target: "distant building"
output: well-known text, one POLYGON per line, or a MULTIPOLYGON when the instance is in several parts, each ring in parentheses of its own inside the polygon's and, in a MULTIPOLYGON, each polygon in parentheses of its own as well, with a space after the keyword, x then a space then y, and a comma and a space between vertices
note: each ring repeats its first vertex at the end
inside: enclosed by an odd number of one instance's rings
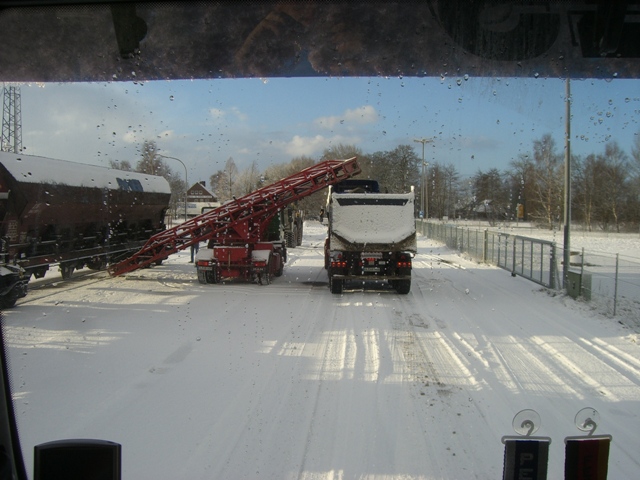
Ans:
POLYGON ((220 205, 216 196, 206 188, 206 183, 203 181, 196 183, 189 188, 187 192, 187 216, 196 216, 206 212, 207 211, 216 208, 220 205))

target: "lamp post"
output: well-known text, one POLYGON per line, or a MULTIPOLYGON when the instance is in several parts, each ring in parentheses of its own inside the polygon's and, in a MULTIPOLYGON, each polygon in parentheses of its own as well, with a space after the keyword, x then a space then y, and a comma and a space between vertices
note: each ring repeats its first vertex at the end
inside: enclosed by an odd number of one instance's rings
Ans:
POLYGON ((188 181, 187 170, 186 166, 183 161, 175 157, 165 155, 161 154, 156 154, 162 158, 172 159, 177 161, 182 164, 185 170, 185 193, 184 214, 184 219, 186 222, 187 218, 187 195, 189 187, 188 186, 188 181))
POLYGON ((421 191, 421 209, 425 218, 428 219, 428 186, 425 180, 425 166, 428 167, 428 163, 425 163, 425 152, 424 148, 426 143, 432 143, 434 139, 423 138, 419 139, 414 139, 414 142, 422 144, 422 168, 421 191))

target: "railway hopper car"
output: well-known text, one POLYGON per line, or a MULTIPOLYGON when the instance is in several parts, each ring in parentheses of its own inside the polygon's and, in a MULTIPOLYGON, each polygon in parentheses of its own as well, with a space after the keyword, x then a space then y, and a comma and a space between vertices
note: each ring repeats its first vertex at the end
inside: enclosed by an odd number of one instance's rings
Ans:
POLYGON ((109 263, 126 257, 140 248, 150 236, 165 229, 164 220, 171 193, 168 182, 162 177, 28 155, 0 152, 0 306, 9 307, 26 294, 28 280, 32 275, 37 278, 43 277, 51 265, 58 264, 63 278, 69 278, 74 270, 87 266, 93 269, 102 269, 109 263))

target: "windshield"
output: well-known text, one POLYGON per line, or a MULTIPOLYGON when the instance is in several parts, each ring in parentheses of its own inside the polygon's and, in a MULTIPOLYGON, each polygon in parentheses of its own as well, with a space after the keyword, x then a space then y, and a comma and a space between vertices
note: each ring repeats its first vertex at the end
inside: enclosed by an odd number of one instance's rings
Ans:
MULTIPOLYGON (((20 443, 28 478, 34 478, 34 446, 62 439, 102 439, 122 445, 122 478, 497 478, 504 469, 503 436, 521 436, 524 423, 533 423, 531 434, 549 439, 548 478, 560 478, 565 468, 565 437, 586 435, 584 412, 611 441, 607 465, 610 478, 631 478, 638 469, 640 385, 640 255, 640 94, 637 59, 625 28, 615 55, 595 73, 586 47, 588 10, 571 21, 582 49, 562 50, 558 38, 572 38, 567 25, 534 39, 543 52, 487 56, 450 21, 451 12, 438 1, 412 15, 394 3, 327 11, 266 4, 246 15, 217 6, 206 15, 179 14, 173 5, 155 10, 143 1, 134 12, 98 5, 89 38, 99 38, 92 61, 73 63, 88 47, 67 40, 59 75, 48 73, 47 42, 91 18, 83 7, 8 9, 0 12, 0 23, 17 34, 15 44, 35 50, 33 61, 4 73, 0 200, 2 230, 3 332, 20 443), (379 51, 364 37, 342 39, 342 24, 358 17, 357 33, 371 35, 382 15, 411 26, 400 43, 388 28, 378 32, 379 51), (378 181, 380 191, 335 193, 328 187, 347 177, 378 181), (437 26, 446 54, 426 46, 424 28, 437 26), (35 39, 33 28, 53 17, 59 24, 35 39), (231 42, 233 20, 243 24, 244 42, 231 42), (176 28, 192 22, 193 35, 167 27, 173 11, 176 28), (23 33, 15 26, 33 20, 23 33), (560 65, 576 61, 570 73, 560 65), (157 49, 164 35, 167 50, 157 49)), ((479 27, 502 33, 503 47, 518 30, 508 6, 477 10, 479 27)), ((540 14, 535 4, 521 18, 540 14)))

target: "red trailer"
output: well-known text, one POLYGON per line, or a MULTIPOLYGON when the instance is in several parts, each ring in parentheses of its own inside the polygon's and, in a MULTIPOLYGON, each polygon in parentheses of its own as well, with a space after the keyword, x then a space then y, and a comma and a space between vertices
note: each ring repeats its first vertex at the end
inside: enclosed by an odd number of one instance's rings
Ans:
POLYGON ((112 276, 124 274, 159 261, 178 251, 183 250, 204 241, 208 241, 208 248, 199 250, 196 260, 199 281, 203 283, 216 283, 225 278, 235 278, 262 283, 270 283, 272 276, 281 276, 286 259, 286 241, 270 237, 270 225, 275 216, 291 203, 360 173, 360 168, 355 157, 347 160, 326 160, 242 197, 230 201, 219 207, 151 237, 141 250, 132 256, 108 269, 112 276))

